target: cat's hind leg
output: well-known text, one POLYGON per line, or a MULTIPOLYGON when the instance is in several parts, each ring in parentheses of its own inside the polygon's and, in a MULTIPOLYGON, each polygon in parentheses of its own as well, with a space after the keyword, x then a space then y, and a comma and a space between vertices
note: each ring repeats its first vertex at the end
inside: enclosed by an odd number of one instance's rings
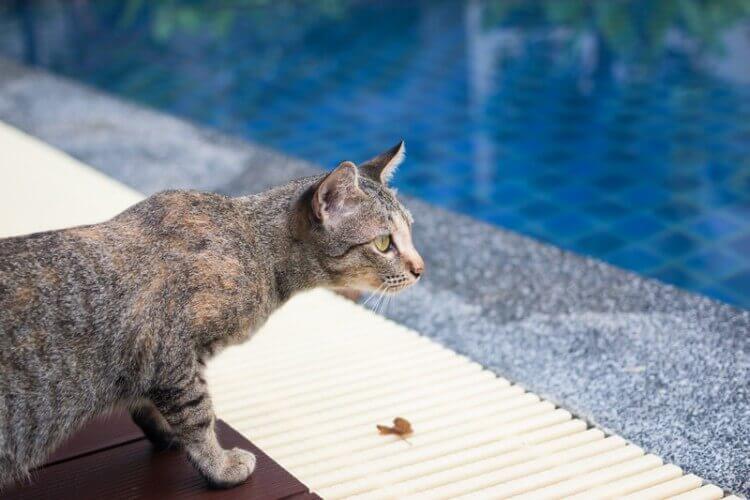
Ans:
POLYGON ((157 450, 164 450, 174 448, 178 448, 179 444, 170 425, 151 401, 143 399, 138 401, 131 406, 130 413, 133 420, 141 429, 157 450))
POLYGON ((237 448, 226 450, 221 448, 214 430, 215 418, 211 400, 204 380, 198 371, 194 370, 187 376, 183 373, 182 379, 190 381, 177 384, 158 387, 149 392, 149 397, 171 428, 176 441, 185 449, 191 462, 213 487, 224 488, 234 486, 246 480, 255 469, 256 457, 248 451, 237 448))

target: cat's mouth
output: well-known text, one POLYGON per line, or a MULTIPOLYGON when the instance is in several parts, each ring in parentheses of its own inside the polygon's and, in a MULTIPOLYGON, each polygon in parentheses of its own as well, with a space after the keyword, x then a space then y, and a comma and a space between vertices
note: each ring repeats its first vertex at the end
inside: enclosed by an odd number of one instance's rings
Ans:
POLYGON ((395 294, 400 292, 411 286, 416 283, 419 279, 411 279, 405 276, 387 276, 383 281, 382 286, 385 292, 391 294, 395 294))
MULTIPOLYGON (((354 287, 361 291, 369 293, 393 295, 397 294, 412 286, 418 282, 420 278, 415 278, 404 275, 388 275, 384 277, 380 276, 372 275, 370 277, 354 287)), ((351 283, 343 286, 353 287, 351 283)))

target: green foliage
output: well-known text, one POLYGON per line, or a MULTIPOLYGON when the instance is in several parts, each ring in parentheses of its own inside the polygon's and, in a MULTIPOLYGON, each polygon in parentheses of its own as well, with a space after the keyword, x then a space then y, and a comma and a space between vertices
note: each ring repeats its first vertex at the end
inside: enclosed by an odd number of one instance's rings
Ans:
POLYGON ((343 0, 321 0, 310 2, 303 2, 292 0, 220 0, 210 4, 210 8, 203 2, 176 0, 163 0, 156 2, 150 2, 146 0, 126 0, 118 16, 118 25, 122 28, 127 28, 143 15, 149 20, 150 31, 155 41, 165 41, 178 34, 193 34, 200 33, 213 38, 222 38, 228 35, 234 26, 241 22, 262 33, 267 26, 279 26, 278 22, 287 19, 294 22, 296 27, 306 23, 312 24, 323 19, 333 19, 340 18, 346 14, 349 3, 343 0))
POLYGON ((672 30, 685 36, 702 50, 720 50, 720 35, 728 29, 750 17, 750 0, 596 0, 541 0, 533 2, 526 0, 501 0, 486 3, 484 21, 487 27, 502 25, 512 19, 520 17, 542 26, 557 26, 575 30, 593 32, 604 42, 609 50, 623 58, 638 57, 654 57, 663 52, 667 35, 672 30))

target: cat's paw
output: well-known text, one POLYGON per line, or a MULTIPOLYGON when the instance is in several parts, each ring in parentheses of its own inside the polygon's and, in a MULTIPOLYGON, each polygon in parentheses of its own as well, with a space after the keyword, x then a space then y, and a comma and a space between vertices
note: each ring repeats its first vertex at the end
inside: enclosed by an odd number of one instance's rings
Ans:
POLYGON ((256 459, 255 455, 248 451, 239 448, 235 448, 231 450, 224 450, 224 456, 216 471, 212 471, 207 474, 207 478, 211 486, 215 488, 227 488, 235 486, 245 481, 251 475, 255 468, 256 464, 256 459))

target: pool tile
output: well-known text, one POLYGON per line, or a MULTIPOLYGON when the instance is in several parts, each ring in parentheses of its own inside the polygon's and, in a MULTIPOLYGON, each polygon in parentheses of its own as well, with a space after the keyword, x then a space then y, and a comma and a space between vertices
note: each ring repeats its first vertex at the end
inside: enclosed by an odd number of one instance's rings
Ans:
POLYGON ((529 186, 519 183, 501 183, 493 191, 493 198, 500 206, 513 206, 525 204, 534 196, 534 193, 529 186))
POLYGON ((750 296, 750 269, 747 270, 734 275, 722 281, 723 285, 739 297, 746 297, 750 296))
POLYGON ((670 190, 681 192, 692 191, 701 186, 701 180, 694 175, 683 174, 679 175, 671 176, 666 179, 665 184, 670 190))
POLYGON ((608 200, 604 200, 591 204, 587 205, 582 209, 587 213, 593 214, 603 219, 609 219, 618 218, 628 213, 629 212, 628 208, 620 204, 608 200))
POLYGON ((607 260, 618 266, 641 273, 647 273, 660 265, 664 261, 659 255, 637 247, 628 247, 608 254, 607 260))
POLYGON ((737 255, 746 259, 750 256, 750 228, 745 228, 749 232, 744 236, 740 237, 734 240, 730 243, 731 247, 736 253, 737 255))
POLYGON ((573 248, 585 254, 597 256, 602 255, 607 255, 625 245, 626 241, 608 232, 598 232, 582 237, 573 243, 573 248))
POLYGON ((543 222, 544 227, 551 231, 552 234, 557 234, 562 238, 569 239, 580 236, 589 232, 593 228, 593 223, 591 219, 583 214, 575 212, 567 212, 547 218, 543 222))
POLYGON ((554 204, 544 201, 537 200, 539 201, 534 201, 519 208, 519 212, 529 217, 540 219, 551 217, 559 212, 559 208, 554 204))
POLYGON ((692 203, 680 201, 673 201, 659 207, 656 211, 656 213, 665 219, 675 222, 681 222, 689 218, 693 217, 700 212, 696 205, 692 203))
POLYGON ((613 174, 609 174, 594 180, 594 184, 602 189, 610 191, 618 191, 626 188, 634 183, 634 180, 629 176, 613 174))
POLYGON ((692 288, 694 289, 703 286, 703 283, 698 279, 682 269, 674 266, 670 266, 651 273, 656 278, 667 283, 680 287, 687 288, 692 288))
POLYGON ((685 266, 697 272, 714 278, 718 277, 722 277, 739 272, 745 267, 741 259, 728 252, 715 248, 703 251, 689 258, 685 261, 685 266))
POLYGON ((566 175, 559 173, 546 173, 530 179, 530 184, 546 190, 561 187, 569 183, 571 179, 566 175))
POLYGON ((661 251, 664 256, 671 257, 682 255, 691 252, 700 246, 700 242, 686 233, 680 232, 670 232, 660 237, 655 241, 653 246, 661 251))
POLYGON ((614 224, 615 231, 621 236, 626 237, 632 241, 640 241, 664 230, 666 226, 653 216, 646 214, 638 214, 622 218, 614 224))
POLYGON ((723 302, 727 303, 740 305, 740 307, 750 308, 750 300, 745 296, 736 294, 732 291, 723 286, 717 284, 715 285, 711 285, 699 287, 695 289, 698 292, 723 302))
POLYGON ((600 199, 601 195, 600 191, 594 189, 588 186, 580 184, 574 184, 561 187, 560 189, 556 189, 548 193, 548 197, 553 200, 562 205, 578 206, 579 205, 590 205, 600 199))
POLYGON ((718 214, 714 215, 708 215, 690 224, 690 228, 691 232, 711 241, 717 241, 734 235, 741 229, 741 225, 736 222, 733 219, 718 214))

